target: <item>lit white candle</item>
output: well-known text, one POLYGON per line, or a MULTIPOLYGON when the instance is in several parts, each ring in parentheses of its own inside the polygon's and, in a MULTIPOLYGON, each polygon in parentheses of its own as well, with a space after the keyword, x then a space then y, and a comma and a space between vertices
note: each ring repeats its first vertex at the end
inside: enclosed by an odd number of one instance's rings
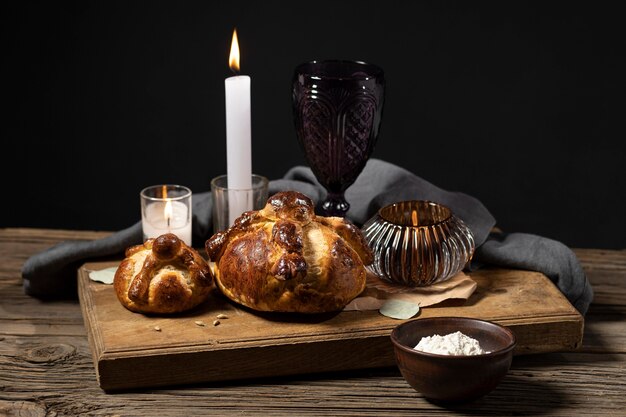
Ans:
POLYGON ((190 246, 192 245, 192 225, 187 207, 184 203, 177 201, 173 201, 169 200, 153 202, 146 207, 144 215, 142 218, 142 225, 144 240, 150 238, 155 238, 166 233, 173 233, 190 246))
MULTIPOLYGON (((225 79, 227 154, 227 175, 229 194, 229 215, 230 225, 244 211, 252 210, 252 200, 243 192, 238 192, 234 190, 250 190, 252 186, 251 147, 251 120, 250 77, 245 75, 236 75, 225 79)), ((229 61, 229 67, 238 74, 240 67, 240 56, 236 28, 233 32, 229 61)))
POLYGON ((176 235, 188 245, 192 246, 192 193, 190 189, 184 186, 169 184, 171 185, 155 185, 144 188, 140 193, 143 236, 144 241, 150 238, 155 238, 167 233, 172 233, 176 235))

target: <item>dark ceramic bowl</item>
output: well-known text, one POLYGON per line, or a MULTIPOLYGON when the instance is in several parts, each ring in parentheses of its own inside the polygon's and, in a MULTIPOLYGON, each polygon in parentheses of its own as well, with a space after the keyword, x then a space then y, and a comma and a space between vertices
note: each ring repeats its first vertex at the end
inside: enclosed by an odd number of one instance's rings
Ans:
POLYGON ((435 317, 412 320, 399 325, 391 332, 391 340, 393 344, 397 366, 408 384, 428 399, 437 402, 468 402, 479 398, 491 392, 500 382, 507 373, 510 367, 516 342, 515 337, 511 330, 495 323, 479 319, 456 317, 435 317), (423 337, 437 335, 443 336, 458 331, 479 341, 482 350, 490 353, 475 355, 462 355, 458 356, 435 354, 420 351, 413 349, 423 337))

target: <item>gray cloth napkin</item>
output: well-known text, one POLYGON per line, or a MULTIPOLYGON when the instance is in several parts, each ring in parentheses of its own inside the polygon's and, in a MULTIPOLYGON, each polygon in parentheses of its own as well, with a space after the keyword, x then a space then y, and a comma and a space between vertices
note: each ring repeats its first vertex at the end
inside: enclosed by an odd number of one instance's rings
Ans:
MULTIPOLYGON (((422 179, 405 169, 378 159, 370 159, 358 179, 346 192, 346 198, 351 206, 346 217, 360 227, 382 207, 393 202, 408 200, 430 200, 447 206, 466 223, 473 233, 477 249, 469 269, 476 269, 488 265, 492 265, 538 271, 548 276, 581 314, 585 315, 593 296, 593 291, 574 253, 560 242, 539 236, 521 233, 501 234, 490 234, 496 223, 495 219, 482 203, 475 198, 461 192, 446 191, 422 179)), ((122 256, 126 247, 142 243, 142 230, 140 221, 105 238, 89 241, 65 241, 32 256, 23 264, 22 273, 25 294, 43 299, 76 298, 76 272, 83 262, 122 256)), ((289 170, 283 178, 270 181, 269 194, 287 190, 295 190, 306 194, 319 206, 327 194, 308 167, 296 166, 289 170)), ((205 242, 212 234, 212 196, 208 191, 192 195, 193 229, 193 247, 203 248, 205 242)))

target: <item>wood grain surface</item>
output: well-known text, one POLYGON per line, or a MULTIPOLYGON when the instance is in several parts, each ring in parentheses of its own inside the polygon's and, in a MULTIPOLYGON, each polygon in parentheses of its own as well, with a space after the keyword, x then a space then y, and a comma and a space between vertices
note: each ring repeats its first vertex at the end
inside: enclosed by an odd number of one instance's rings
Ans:
MULTIPOLYGON (((178 384, 290 375, 391 366, 396 364, 389 336, 393 328, 406 320, 393 320, 374 311, 349 311, 325 315, 261 314, 239 306, 214 291, 206 302, 189 313, 172 316, 159 316, 138 314, 125 309, 118 300, 112 286, 89 280, 89 272, 117 266, 120 262, 90 262, 78 270, 79 295, 100 386, 107 390, 149 387, 178 384), (212 324, 219 314, 226 316, 217 327, 212 324), (167 374, 159 371, 168 368, 167 374)), ((496 268, 484 268, 467 274, 477 283, 477 288, 468 300, 457 305, 431 306, 422 309, 418 317, 454 316, 479 318, 494 321, 512 329, 517 339, 516 354, 572 351, 580 346, 583 334, 583 318, 548 278, 537 272, 496 268)))
POLYGON ((586 317, 582 347, 576 351, 516 356, 508 375, 492 393, 474 403, 445 407, 431 403, 409 387, 395 367, 225 382, 200 383, 182 387, 168 387, 107 393, 98 385, 79 300, 44 302, 24 295, 20 272, 23 262, 33 254, 66 239, 93 239, 103 237, 109 233, 29 229, 0 229, 0 412, 0 416, 243 416, 389 416, 496 415, 623 416, 626 408, 626 250, 574 249, 594 287, 595 299, 586 317))

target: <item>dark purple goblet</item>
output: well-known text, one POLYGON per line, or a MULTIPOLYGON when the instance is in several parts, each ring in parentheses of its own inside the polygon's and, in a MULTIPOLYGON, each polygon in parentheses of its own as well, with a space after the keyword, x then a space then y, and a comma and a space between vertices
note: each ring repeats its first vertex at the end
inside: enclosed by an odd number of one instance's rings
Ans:
POLYGON ((345 216, 350 206, 344 195, 347 188, 353 184, 362 171, 373 150, 378 137, 384 99, 385 83, 383 70, 379 66, 357 61, 335 60, 305 62, 295 68, 292 84, 292 96, 293 114, 297 137, 309 165, 317 179, 327 192, 327 197, 321 206, 321 216, 345 216))

